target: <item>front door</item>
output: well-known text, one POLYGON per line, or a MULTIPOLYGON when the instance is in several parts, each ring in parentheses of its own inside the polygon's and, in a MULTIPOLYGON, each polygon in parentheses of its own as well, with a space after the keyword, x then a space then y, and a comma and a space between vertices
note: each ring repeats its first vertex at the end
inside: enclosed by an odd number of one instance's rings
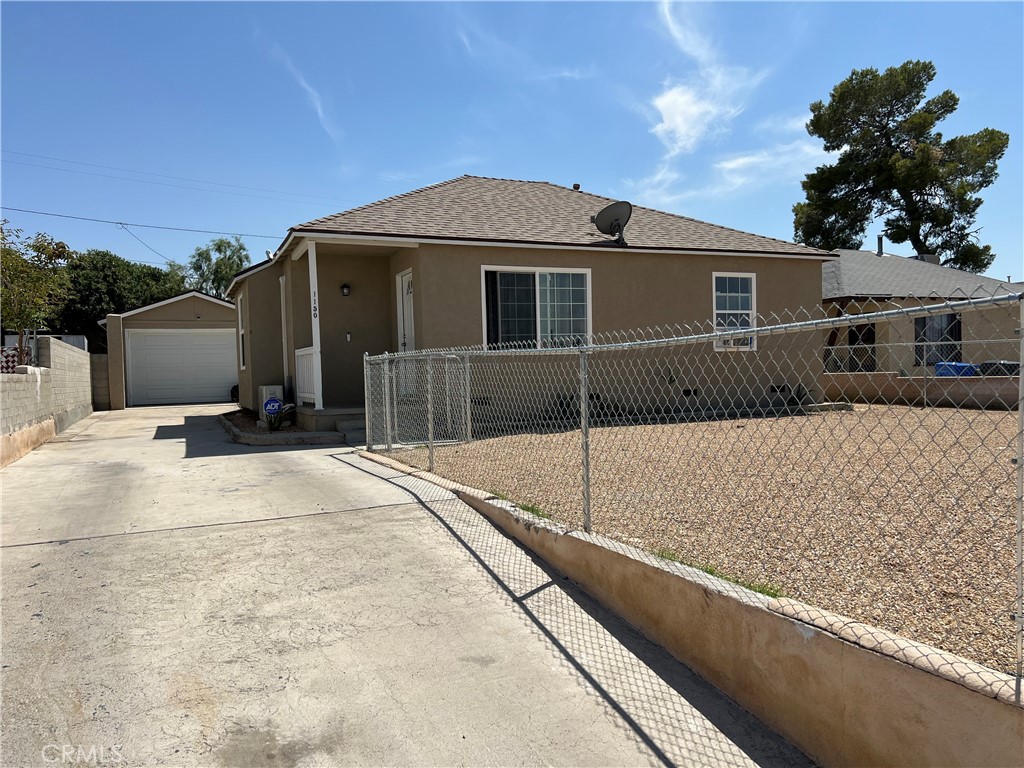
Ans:
POLYGON ((398 299, 397 303, 398 315, 398 352, 410 352, 416 350, 413 320, 413 287, 412 270, 408 270, 398 275, 397 280, 398 299))
MULTIPOLYGON (((412 269, 397 275, 397 300, 398 352, 415 352, 413 289, 412 269)), ((409 395, 415 387, 415 361, 399 361, 397 366, 399 395, 409 395)))

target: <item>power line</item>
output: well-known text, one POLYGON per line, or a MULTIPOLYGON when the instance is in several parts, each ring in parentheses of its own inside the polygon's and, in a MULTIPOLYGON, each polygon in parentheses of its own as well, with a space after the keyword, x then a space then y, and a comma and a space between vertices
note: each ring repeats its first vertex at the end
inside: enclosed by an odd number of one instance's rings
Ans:
MULTIPOLYGON (((3 149, 4 153, 78 165, 157 177, 239 189, 285 195, 296 197, 302 197, 331 202, 349 202, 360 203, 364 201, 346 198, 339 198, 295 192, 248 186, 158 173, 92 163, 80 161, 3 149)), ((74 170, 53 168, 49 166, 35 166, 57 170, 74 170)), ((18 161, 9 161, 8 162, 17 163, 18 161)))
POLYGON ((116 227, 126 232, 144 246, 148 249, 167 262, 171 262, 171 260, 167 258, 150 246, 130 230, 126 224, 118 223, 116 227))
POLYGON ((30 167, 77 174, 160 186, 225 195, 244 197, 248 198, 291 203, 297 205, 310 205, 309 201, 292 200, 276 197, 215 189, 164 182, 147 179, 138 179, 129 177, 68 168, 64 168, 13 160, 5 159, 1 161, 6 164, 15 164, 30 167))
POLYGON ((0 210, 13 211, 37 215, 79 220, 100 223, 152 229, 220 235, 278 240, 283 238, 277 236, 198 229, 145 224, 129 223, 111 220, 39 211, 0 205, 0 210))

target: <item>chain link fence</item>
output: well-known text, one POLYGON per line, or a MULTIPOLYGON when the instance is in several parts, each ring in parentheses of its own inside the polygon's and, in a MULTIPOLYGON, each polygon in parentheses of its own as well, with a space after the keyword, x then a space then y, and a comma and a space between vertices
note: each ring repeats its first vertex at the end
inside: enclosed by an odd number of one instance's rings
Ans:
POLYGON ((369 449, 512 501, 528 513, 621 541, 658 558, 680 562, 769 595, 790 597, 985 664, 1020 680, 1022 659, 1022 534, 1021 295, 1006 295, 951 301, 845 302, 779 317, 729 316, 701 325, 544 340, 527 345, 418 352, 365 358, 367 441, 369 449))

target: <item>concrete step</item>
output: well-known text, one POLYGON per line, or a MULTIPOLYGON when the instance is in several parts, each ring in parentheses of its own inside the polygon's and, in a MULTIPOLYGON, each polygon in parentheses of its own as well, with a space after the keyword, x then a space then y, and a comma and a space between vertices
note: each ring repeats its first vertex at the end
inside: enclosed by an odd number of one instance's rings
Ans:
POLYGON ((344 432, 344 442, 351 446, 360 446, 366 444, 366 434, 365 429, 352 429, 344 432))

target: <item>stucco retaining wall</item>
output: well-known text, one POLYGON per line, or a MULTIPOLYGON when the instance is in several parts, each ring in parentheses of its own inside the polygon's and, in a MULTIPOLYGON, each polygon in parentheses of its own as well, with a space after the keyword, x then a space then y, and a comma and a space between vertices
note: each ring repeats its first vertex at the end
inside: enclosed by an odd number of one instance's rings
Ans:
POLYGON ((822 373, 822 388, 826 399, 868 403, 1013 410, 1019 397, 1019 376, 976 376, 968 377, 902 376, 893 372, 849 373, 822 373))
POLYGON ((541 521, 484 492, 457 485, 378 455, 363 453, 367 458, 450 489, 505 532, 525 545, 651 639, 824 765, 919 766, 1019 766, 1024 744, 1024 710, 1015 703, 1014 679, 978 664, 789 599, 771 599, 687 567, 663 561, 612 540, 566 529, 547 521, 541 521))
POLYGON ((21 366, 15 374, 3 374, 0 383, 0 426, 2 442, 0 453, 0 466, 6 466, 92 412, 92 395, 90 354, 56 339, 41 337, 38 341, 39 367, 21 366))

